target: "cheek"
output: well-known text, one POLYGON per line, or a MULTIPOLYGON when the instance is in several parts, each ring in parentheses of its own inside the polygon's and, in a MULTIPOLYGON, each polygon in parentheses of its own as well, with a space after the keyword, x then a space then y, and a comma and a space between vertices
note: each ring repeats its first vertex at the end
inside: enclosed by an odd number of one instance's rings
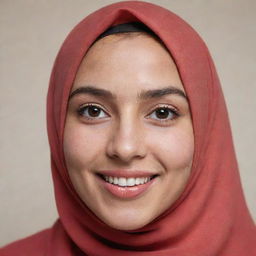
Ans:
POLYGON ((182 169, 186 168, 191 165, 193 157, 194 151, 194 141, 193 130, 189 125, 186 129, 181 129, 180 127, 168 129, 159 133, 152 134, 151 139, 151 149, 152 147, 156 158, 158 158, 161 163, 165 166, 171 168, 178 169, 182 169))
POLYGON ((66 162, 68 169, 72 168, 82 170, 85 166, 89 168, 91 163, 101 155, 104 150, 104 141, 106 137, 102 132, 103 130, 99 130, 92 126, 87 126, 79 124, 72 125, 72 123, 67 123, 65 128, 64 139, 64 153, 66 162))

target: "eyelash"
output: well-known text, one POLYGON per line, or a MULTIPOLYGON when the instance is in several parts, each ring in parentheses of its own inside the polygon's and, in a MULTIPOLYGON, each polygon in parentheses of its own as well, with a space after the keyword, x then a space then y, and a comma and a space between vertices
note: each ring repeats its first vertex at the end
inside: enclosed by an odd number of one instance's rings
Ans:
MULTIPOLYGON (((146 118, 149 119, 152 114, 159 110, 163 109, 164 110, 169 110, 168 117, 170 114, 174 116, 173 117, 168 119, 154 118, 152 118, 162 123, 172 122, 174 120, 180 116, 180 115, 179 111, 175 108, 168 105, 162 105, 154 108, 146 118)), ((104 112, 106 116, 107 115, 105 110, 100 106, 97 104, 93 103, 89 103, 79 107, 79 108, 77 111, 78 115, 86 119, 87 120, 92 121, 102 119, 106 117, 91 117, 84 115, 85 112, 86 110, 88 114, 89 108, 90 107, 95 107, 101 111, 99 112, 104 112)))

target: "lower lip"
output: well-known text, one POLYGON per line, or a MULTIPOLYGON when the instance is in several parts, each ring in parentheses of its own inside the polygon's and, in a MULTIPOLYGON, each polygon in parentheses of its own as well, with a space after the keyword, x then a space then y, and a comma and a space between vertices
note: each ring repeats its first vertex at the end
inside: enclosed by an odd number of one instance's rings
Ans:
POLYGON ((126 199, 130 199, 135 198, 141 195, 145 192, 152 186, 156 179, 157 178, 155 178, 144 184, 143 184, 132 186, 123 187, 109 183, 105 181, 101 178, 99 177, 100 180, 104 188, 108 191, 113 195, 119 198, 126 199))

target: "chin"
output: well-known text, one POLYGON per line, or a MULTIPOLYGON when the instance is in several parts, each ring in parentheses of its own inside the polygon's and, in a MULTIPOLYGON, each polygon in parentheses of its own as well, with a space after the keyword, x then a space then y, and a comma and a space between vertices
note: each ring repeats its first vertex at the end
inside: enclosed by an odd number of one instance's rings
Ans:
POLYGON ((118 223, 120 222, 114 223, 105 223, 109 226, 114 229, 120 230, 123 231, 131 231, 136 230, 142 228, 149 223, 145 222, 147 223, 142 222, 144 223, 138 223, 134 221, 135 222, 130 222, 124 221, 126 222, 118 223))
POLYGON ((146 217, 147 216, 144 217, 140 214, 132 212, 132 213, 121 214, 115 215, 116 214, 111 214, 110 218, 108 218, 101 216, 100 217, 104 223, 111 227, 111 228, 124 231, 130 231, 139 229, 143 227, 152 221, 152 218, 146 217), (137 217, 140 216, 140 218, 137 217))

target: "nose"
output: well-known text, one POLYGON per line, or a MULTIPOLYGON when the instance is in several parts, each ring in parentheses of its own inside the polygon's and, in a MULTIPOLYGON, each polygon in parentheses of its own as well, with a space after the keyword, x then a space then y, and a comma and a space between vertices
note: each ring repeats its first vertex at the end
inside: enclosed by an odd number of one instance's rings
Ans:
POLYGON ((107 145, 107 154, 110 158, 119 160, 126 163, 130 162, 134 159, 140 159, 145 157, 147 152, 146 147, 145 140, 144 142, 145 135, 144 131, 141 125, 131 120, 127 119, 118 123, 114 129, 112 130, 110 138, 107 145))

